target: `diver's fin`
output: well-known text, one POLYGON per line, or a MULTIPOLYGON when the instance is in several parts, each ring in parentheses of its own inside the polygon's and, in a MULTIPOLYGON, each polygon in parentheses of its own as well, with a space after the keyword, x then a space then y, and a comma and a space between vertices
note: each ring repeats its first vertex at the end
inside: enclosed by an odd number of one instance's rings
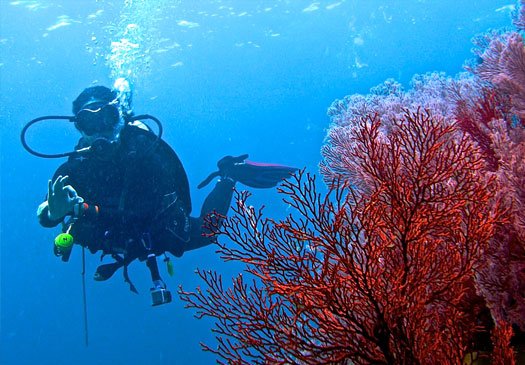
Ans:
POLYGON ((98 267, 94 275, 94 280, 99 281, 103 281, 107 280, 120 268, 125 265, 121 262, 115 262, 113 263, 105 264, 98 266, 98 267))
POLYGON ((212 180, 214 178, 220 176, 220 172, 218 171, 211 173, 209 176, 198 185, 198 189, 200 189, 204 187, 209 184, 212 180))
POLYGON ((221 159, 217 164, 219 170, 211 174, 202 182, 198 186, 199 189, 205 186, 215 177, 219 176, 232 179, 250 187, 257 188, 270 188, 275 186, 284 179, 290 177, 298 168, 275 164, 253 162, 251 161, 246 161, 248 154, 235 157, 231 156, 227 156, 221 159))

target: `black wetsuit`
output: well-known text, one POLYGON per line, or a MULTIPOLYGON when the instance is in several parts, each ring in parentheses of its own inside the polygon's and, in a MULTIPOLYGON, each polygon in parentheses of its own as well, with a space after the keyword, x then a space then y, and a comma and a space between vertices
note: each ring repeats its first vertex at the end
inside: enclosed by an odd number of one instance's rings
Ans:
MULTIPOLYGON (((69 176, 69 183, 90 207, 98 206, 98 212, 84 215, 77 219, 70 232, 73 236, 76 243, 89 248, 91 252, 101 251, 107 254, 123 254, 129 262, 136 258, 143 259, 150 253, 160 254, 167 251, 178 257, 186 251, 198 248, 211 243, 212 239, 204 235, 203 218, 214 211, 222 215, 227 213, 232 198, 234 182, 226 179, 218 182, 203 204, 199 218, 190 217, 191 205, 188 180, 182 164, 170 146, 150 132, 134 126, 127 125, 121 132, 119 140, 114 146, 103 152, 90 152, 73 156, 58 168, 53 177, 54 182, 58 175, 69 176)), ((52 221, 47 218, 47 207, 38 217, 43 226, 50 227, 58 225, 61 221, 52 221)), ((83 147, 81 139, 78 147, 83 147)))

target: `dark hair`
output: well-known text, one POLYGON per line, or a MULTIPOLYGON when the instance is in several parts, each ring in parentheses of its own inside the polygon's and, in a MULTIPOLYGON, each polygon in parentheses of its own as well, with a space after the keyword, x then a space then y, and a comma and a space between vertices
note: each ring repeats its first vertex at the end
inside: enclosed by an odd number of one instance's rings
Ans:
POLYGON ((104 86, 93 86, 87 88, 83 90, 80 94, 73 102, 73 106, 72 110, 75 115, 90 101, 100 101, 109 103, 118 98, 116 92, 104 86))

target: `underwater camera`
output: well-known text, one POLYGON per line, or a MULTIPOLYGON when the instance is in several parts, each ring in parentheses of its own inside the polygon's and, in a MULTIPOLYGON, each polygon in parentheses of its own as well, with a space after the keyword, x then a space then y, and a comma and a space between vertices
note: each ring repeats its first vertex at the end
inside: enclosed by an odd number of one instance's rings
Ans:
POLYGON ((170 291, 164 288, 155 288, 151 290, 152 302, 152 306, 156 306, 169 303, 172 301, 172 296, 170 291))

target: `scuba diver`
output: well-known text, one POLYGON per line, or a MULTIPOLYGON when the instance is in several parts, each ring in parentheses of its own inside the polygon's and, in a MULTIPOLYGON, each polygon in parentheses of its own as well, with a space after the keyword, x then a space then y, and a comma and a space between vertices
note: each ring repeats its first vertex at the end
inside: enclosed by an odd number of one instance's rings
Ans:
POLYGON ((49 181, 46 200, 38 206, 37 214, 40 224, 45 227, 53 227, 62 224, 62 232, 55 241, 54 253, 64 261, 68 261, 74 243, 89 249, 91 253, 101 252, 114 258, 115 262, 99 265, 93 278, 98 281, 108 280, 119 268, 123 268, 124 278, 133 292, 137 292, 128 275, 127 267, 133 260, 145 261, 150 271, 153 284, 151 291, 153 306, 171 302, 171 295, 159 273, 157 257, 164 254, 169 274, 174 271, 166 252, 180 258, 185 252, 206 246, 214 242, 210 226, 203 224, 206 216, 218 225, 229 209, 236 182, 255 188, 271 188, 295 172, 296 168, 279 165, 254 163, 246 160, 249 155, 227 156, 218 162, 218 171, 211 174, 197 187, 202 188, 217 177, 216 185, 205 200, 198 217, 189 216, 192 210, 188 180, 183 166, 175 152, 162 138, 162 125, 158 119, 149 115, 134 116, 131 106, 131 90, 126 80, 118 79, 113 90, 103 86, 88 87, 74 100, 72 109, 74 116, 48 116, 34 119, 25 126, 21 133, 22 144, 31 153, 45 158, 68 157, 49 181), (81 137, 74 151, 60 154, 44 154, 31 149, 26 142, 25 136, 28 128, 38 122, 58 119, 73 122, 81 137), (157 123, 158 132, 154 133, 144 120, 152 120, 157 123))

